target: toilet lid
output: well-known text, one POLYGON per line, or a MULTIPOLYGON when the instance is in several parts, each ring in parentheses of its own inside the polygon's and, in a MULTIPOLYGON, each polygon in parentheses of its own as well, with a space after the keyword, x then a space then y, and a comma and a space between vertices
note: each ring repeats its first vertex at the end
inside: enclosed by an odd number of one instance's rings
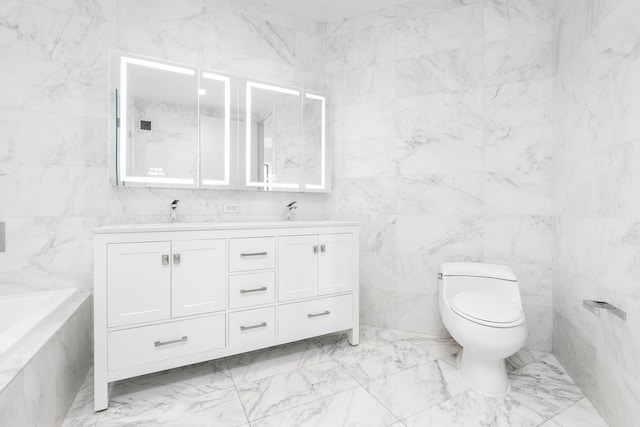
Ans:
POLYGON ((490 294, 468 291, 470 292, 461 292, 454 297, 451 306, 454 311, 461 315, 471 317, 479 320, 496 323, 510 323, 519 320, 522 316, 522 312, 518 305, 507 298, 490 294))

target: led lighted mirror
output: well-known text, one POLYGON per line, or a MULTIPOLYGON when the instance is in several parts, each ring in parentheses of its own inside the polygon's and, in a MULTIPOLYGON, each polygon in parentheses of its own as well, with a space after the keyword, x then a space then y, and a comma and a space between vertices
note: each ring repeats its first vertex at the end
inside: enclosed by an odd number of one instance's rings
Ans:
POLYGON ((121 186, 170 187, 256 190, 265 191, 323 192, 329 190, 326 100, 322 95, 276 84, 252 81, 197 67, 112 50, 110 57, 109 169, 111 184, 121 186))

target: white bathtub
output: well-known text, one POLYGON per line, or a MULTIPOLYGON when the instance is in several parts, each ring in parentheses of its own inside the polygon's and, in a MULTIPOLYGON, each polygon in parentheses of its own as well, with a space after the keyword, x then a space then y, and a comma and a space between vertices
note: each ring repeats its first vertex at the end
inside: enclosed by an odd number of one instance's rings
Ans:
POLYGON ((32 332, 36 330, 38 326, 55 313, 58 308, 73 295, 77 293, 75 289, 64 289, 66 290, 39 292, 35 293, 0 296, 0 366, 2 366, 29 337, 32 332))

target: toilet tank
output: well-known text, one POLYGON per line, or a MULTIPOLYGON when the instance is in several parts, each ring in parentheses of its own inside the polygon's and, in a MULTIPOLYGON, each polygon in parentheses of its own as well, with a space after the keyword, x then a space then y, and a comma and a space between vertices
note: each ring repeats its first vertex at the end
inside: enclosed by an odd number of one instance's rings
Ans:
POLYGON ((443 297, 448 300, 454 297, 458 293, 466 291, 479 291, 501 295, 521 304, 519 288, 516 275, 510 267, 502 265, 482 263, 460 262, 442 263, 439 274, 439 289, 443 297))

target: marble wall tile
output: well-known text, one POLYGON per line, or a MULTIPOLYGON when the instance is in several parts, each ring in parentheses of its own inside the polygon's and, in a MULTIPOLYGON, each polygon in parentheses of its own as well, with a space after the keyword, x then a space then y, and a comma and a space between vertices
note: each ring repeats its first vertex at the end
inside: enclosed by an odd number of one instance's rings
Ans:
POLYGON ((220 8, 225 8, 239 12, 243 14, 262 19, 288 28, 295 29, 296 27, 296 20, 299 18, 283 10, 258 0, 244 0, 240 1, 236 0, 217 0, 218 4, 220 8))
POLYGON ((482 43, 483 23, 483 6, 480 2, 463 7, 460 7, 421 17, 410 17, 399 21, 397 25, 396 40, 396 58, 403 58, 450 50, 482 43))
POLYGON ((554 29, 554 16, 555 2, 551 0, 487 0, 484 12, 485 40, 487 42, 509 39, 542 33, 551 33, 554 29))
POLYGON ((332 37, 339 36, 344 34, 360 32, 371 28, 395 23, 396 9, 393 7, 389 7, 371 12, 348 17, 334 22, 330 22, 326 24, 326 37, 332 37))
POLYGON ((394 110, 390 104, 383 102, 375 102, 362 104, 345 106, 334 106, 330 112, 332 123, 332 132, 334 140, 334 144, 339 144, 343 141, 362 141, 371 138, 382 138, 394 136, 394 110), (355 122, 359 126, 352 126, 355 122))
POLYGON ((549 173, 540 171, 531 171, 531 172, 491 173, 486 176, 485 193, 485 203, 489 212, 511 215, 549 215, 551 211, 551 185, 549 173))
POLYGON ((491 172, 507 172, 516 171, 547 170, 551 169, 553 153, 552 125, 546 124, 535 126, 517 126, 505 128, 485 129, 484 138, 484 160, 487 170, 491 172))
POLYGON ((426 2, 421 0, 410 0, 398 4, 395 9, 396 16, 400 18, 407 17, 420 17, 460 7, 482 2, 484 0, 435 0, 426 2))
POLYGON ((345 141, 335 146, 333 156, 333 171, 336 176, 342 178, 361 178, 385 176, 390 177, 395 177, 398 173, 398 152, 396 143, 393 139, 385 138, 380 139, 375 138, 357 141, 345 141))
POLYGON ((331 73, 375 64, 383 62, 387 62, 395 58, 395 26, 390 24, 373 27, 356 32, 333 36, 326 37, 325 69, 327 73, 331 73))
POLYGON ((453 92, 474 89, 482 84, 482 46, 472 46, 408 58, 398 59, 395 64, 396 72, 396 93, 398 97, 408 97, 430 93, 453 92))
POLYGON ((549 33, 543 33, 540 35, 506 40, 484 44, 484 81, 486 85, 496 85, 510 82, 527 81, 553 77, 553 35, 549 33))
POLYGON ((485 114, 485 125, 492 128, 508 127, 513 126, 547 124, 551 122, 553 108, 552 104, 553 82, 552 78, 543 80, 508 83, 498 86, 486 88, 484 96, 485 114))
POLYGON ((329 94, 332 105, 337 106, 344 106, 348 105, 373 103, 386 100, 394 97, 396 91, 394 84, 396 80, 395 75, 396 71, 394 62, 384 62, 365 67, 351 69, 329 74, 327 76, 327 83, 330 90, 329 94))
POLYGON ((434 133, 452 135, 460 137, 482 131, 482 90, 473 90, 467 92, 430 94, 397 99, 394 106, 396 125, 396 135, 409 136, 434 133))
POLYGON ((401 177, 398 184, 398 193, 395 211, 399 214, 468 215, 479 215, 485 213, 483 175, 474 173, 460 174, 432 174, 421 176, 401 177))
POLYGON ((452 174, 475 172, 484 172, 484 157, 482 135, 480 130, 474 130, 469 132, 460 134, 442 133, 431 133, 427 131, 423 134, 412 135, 404 138, 399 138, 396 143, 400 176, 422 176, 435 173, 452 174))
POLYGON ((484 228, 485 237, 484 254, 485 258, 492 259, 502 262, 508 262, 515 259, 520 263, 538 263, 542 265, 550 265, 553 259, 553 253, 550 249, 553 244, 553 234, 551 218, 547 216, 515 216, 517 217, 487 219, 484 228))
POLYGON ((117 0, 36 0, 30 2, 48 7, 52 9, 63 11, 75 15, 85 16, 96 19, 105 21, 114 22, 117 18, 117 0))
POLYGON ((428 334, 436 336, 446 336, 447 332, 441 318, 438 306, 440 298, 436 295, 426 295, 422 293, 406 292, 400 283, 399 288, 396 301, 397 307, 397 321, 396 328, 428 334))

